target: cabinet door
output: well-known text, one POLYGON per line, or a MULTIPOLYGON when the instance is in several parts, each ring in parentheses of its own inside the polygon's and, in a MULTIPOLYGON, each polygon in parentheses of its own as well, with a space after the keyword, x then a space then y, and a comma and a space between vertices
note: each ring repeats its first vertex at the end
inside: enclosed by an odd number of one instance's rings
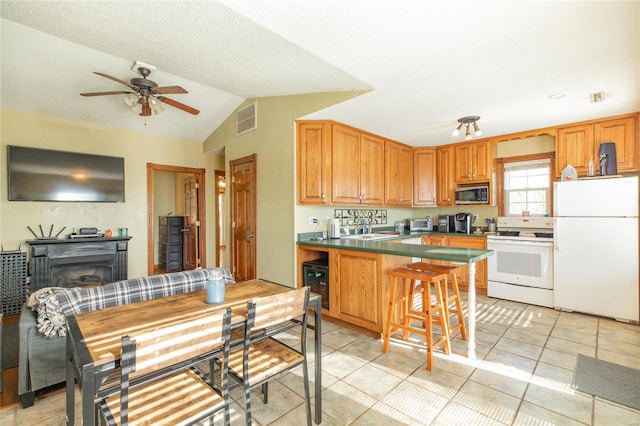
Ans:
POLYGON ((470 144, 458 144, 454 146, 454 173, 455 181, 459 183, 467 183, 471 181, 471 165, 472 149, 470 144))
POLYGON ((330 201, 331 179, 331 124, 327 122, 297 122, 297 168, 298 204, 326 204, 330 201))
MULTIPOLYGON (((486 249, 486 238, 471 237, 451 236, 450 235, 448 245, 451 247, 486 249)), ((486 289, 487 285, 487 259, 475 263, 476 267, 475 284, 476 288, 486 289)), ((457 278, 460 285, 468 286, 469 282, 469 266, 465 264, 461 266, 461 271, 457 278)))
POLYGON ((491 146, 490 141, 475 142, 471 145, 472 151, 472 157, 471 161, 472 169, 472 181, 477 181, 481 182, 490 180, 492 176, 492 169, 491 146))
MULTIPOLYGON (((448 246, 448 237, 444 235, 429 235, 425 236, 422 236, 421 239, 423 245, 438 246, 448 246)), ((443 265, 447 264, 450 262, 427 259, 423 259, 424 262, 443 265)))
POLYGON ((436 181, 437 185, 436 190, 436 200, 438 206, 450 206, 454 205, 454 194, 453 164, 452 147, 436 148, 436 181))
POLYGON ((598 164, 598 156, 600 144, 604 142, 614 142, 616 146, 617 172, 628 172, 637 171, 639 167, 637 155, 638 148, 636 138, 636 132, 637 120, 635 116, 595 123, 595 130, 594 159, 598 164))
POLYGON ((569 164, 573 166, 579 175, 586 175, 589 161, 592 158, 597 161, 595 157, 594 136, 594 128, 593 124, 586 124, 562 128, 558 129, 556 144, 556 175, 560 176, 564 168, 569 164))
POLYGON ((360 204, 360 132, 354 129, 345 126, 334 124, 332 134, 332 202, 338 204, 346 204, 355 205, 360 204))
POLYGON ((436 149, 420 148, 422 149, 414 149, 413 154, 414 167, 413 198, 413 205, 418 206, 432 206, 436 204, 436 149))
POLYGON ((413 153, 411 147, 392 141, 385 141, 385 177, 384 181, 385 189, 385 205, 400 206, 411 206, 412 197, 413 175, 413 153))
POLYGON ((384 140, 375 136, 366 133, 362 133, 360 141, 360 177, 359 177, 361 200, 361 204, 376 205, 380 206, 384 204, 384 140))
POLYGON ((338 276, 338 317, 351 323, 379 331, 382 323, 382 304, 378 272, 378 254, 341 250, 337 252, 338 276))

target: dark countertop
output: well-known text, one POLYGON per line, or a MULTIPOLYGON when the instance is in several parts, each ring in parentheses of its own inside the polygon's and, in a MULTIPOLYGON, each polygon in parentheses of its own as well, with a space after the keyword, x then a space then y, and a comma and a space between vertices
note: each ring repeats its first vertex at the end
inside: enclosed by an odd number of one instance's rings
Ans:
MULTIPOLYGON (((414 238, 418 238, 424 235, 436 235, 459 236, 479 238, 486 238, 486 236, 478 234, 464 234, 429 232, 412 232, 406 231, 398 235, 390 235, 389 240, 373 240, 366 241, 341 238, 343 239, 314 240, 313 233, 299 235, 297 245, 329 249, 338 249, 387 254, 401 256, 466 263, 475 262, 486 258, 493 254, 494 250, 488 250, 452 247, 432 246, 413 244, 405 244, 397 242, 388 242, 392 240, 414 238)), ((373 232, 380 232, 378 229, 373 232)))

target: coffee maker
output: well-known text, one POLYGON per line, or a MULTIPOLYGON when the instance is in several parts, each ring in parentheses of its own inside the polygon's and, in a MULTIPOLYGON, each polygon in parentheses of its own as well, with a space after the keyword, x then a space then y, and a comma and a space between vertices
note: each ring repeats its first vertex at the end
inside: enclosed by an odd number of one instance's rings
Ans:
POLYGON ((455 231, 455 215, 438 215, 438 232, 448 233, 455 231))
POLYGON ((472 215, 469 213, 457 213, 455 216, 455 233, 471 234, 471 225, 472 215))

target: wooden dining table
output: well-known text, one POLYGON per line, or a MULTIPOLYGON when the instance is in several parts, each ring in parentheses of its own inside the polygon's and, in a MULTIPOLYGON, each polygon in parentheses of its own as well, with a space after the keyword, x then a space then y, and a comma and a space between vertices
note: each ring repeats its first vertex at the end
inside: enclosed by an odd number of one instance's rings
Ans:
MULTIPOLYGON (((201 316, 205 316, 218 309, 232 308, 232 326, 242 326, 246 319, 247 309, 247 302, 254 298, 273 295, 292 290, 293 288, 262 280, 250 280, 227 285, 225 289, 225 300, 218 304, 207 304, 205 290, 176 295, 147 301, 113 307, 68 317, 67 350, 66 411, 66 425, 74 425, 75 387, 76 379, 80 389, 81 397, 82 420, 84 425, 96 425, 94 402, 101 387, 108 377, 118 370, 122 336, 149 331, 178 323, 201 316)), ((322 421, 321 378, 322 373, 321 340, 321 297, 311 292, 309 304, 313 311, 314 320, 307 325, 314 331, 315 391, 315 405, 314 422, 319 425, 322 421)))

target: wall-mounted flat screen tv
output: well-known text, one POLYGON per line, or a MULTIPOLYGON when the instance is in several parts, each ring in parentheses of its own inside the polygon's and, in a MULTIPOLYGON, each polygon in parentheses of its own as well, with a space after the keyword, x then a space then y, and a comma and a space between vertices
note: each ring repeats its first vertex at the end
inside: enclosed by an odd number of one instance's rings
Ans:
POLYGON ((7 159, 8 183, 8 201, 44 201, 89 202, 125 202, 124 181, 124 158, 35 148, 19 146, 8 146, 7 159))

